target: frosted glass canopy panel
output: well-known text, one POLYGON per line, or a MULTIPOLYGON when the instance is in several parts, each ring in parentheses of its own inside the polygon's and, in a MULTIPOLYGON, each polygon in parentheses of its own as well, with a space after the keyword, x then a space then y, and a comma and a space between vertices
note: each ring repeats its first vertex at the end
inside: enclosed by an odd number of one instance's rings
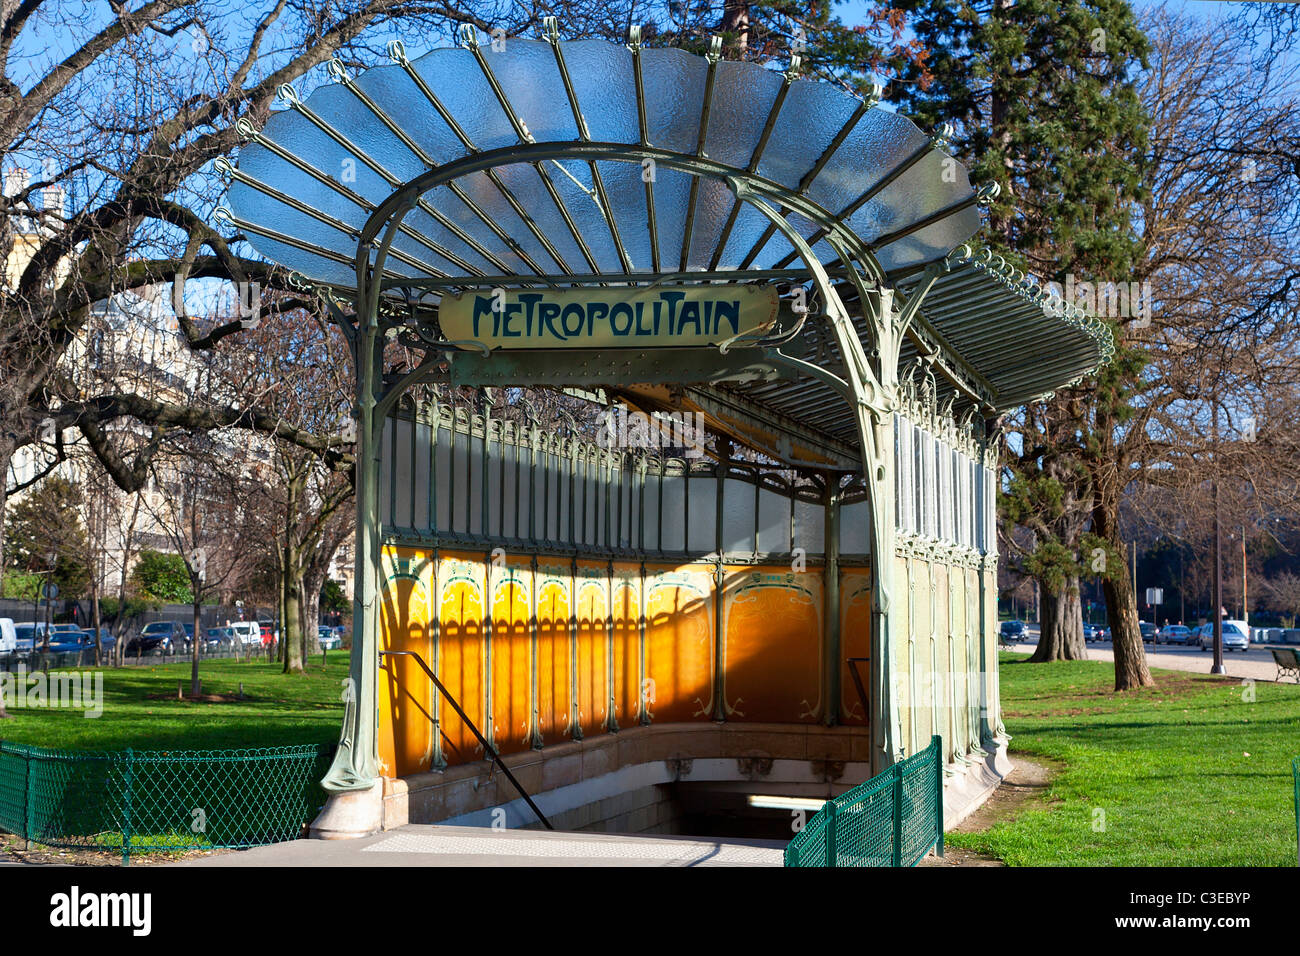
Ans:
POLYGON ((305 101, 285 89, 289 108, 274 114, 260 131, 241 123, 246 138, 229 194, 230 216, 260 252, 315 281, 346 289, 351 283, 361 230, 390 195, 419 183, 383 267, 387 278, 450 279, 504 275, 561 277, 685 270, 736 271, 804 268, 789 241, 766 218, 736 198, 735 183, 756 188, 829 263, 837 254, 823 239, 829 229, 858 238, 893 271, 941 259, 979 228, 976 196, 963 169, 908 120, 830 85, 747 62, 715 61, 675 49, 629 48, 598 40, 560 41, 508 38, 506 43, 434 50, 412 61, 395 45, 392 63, 350 77, 340 63, 330 68, 337 81, 317 89, 305 101))

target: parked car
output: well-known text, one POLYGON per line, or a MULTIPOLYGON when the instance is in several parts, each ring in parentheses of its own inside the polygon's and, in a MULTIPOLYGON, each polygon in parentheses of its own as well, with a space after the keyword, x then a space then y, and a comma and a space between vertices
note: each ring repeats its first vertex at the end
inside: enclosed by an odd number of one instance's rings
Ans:
POLYGON ((254 621, 231 622, 229 627, 242 645, 248 646, 262 644, 262 638, 259 624, 254 621))
MULTIPOLYGON (((1222 633, 1223 649, 1228 650, 1236 650, 1247 651, 1249 644, 1249 626, 1247 622, 1234 620, 1223 620, 1222 625, 1222 633)), ((1208 622, 1197 629, 1198 643, 1203 651, 1207 651, 1213 648, 1214 641, 1213 622, 1208 622)))
MULTIPOLYGON (((15 624, 16 651, 20 653, 31 653, 38 642, 43 642, 47 628, 47 624, 41 620, 36 622, 27 622, 15 624)), ((54 628, 49 628, 52 634, 54 628)))
POLYGON ((15 652, 17 648, 17 636, 14 621, 10 618, 0 618, 0 653, 6 654, 15 652))
POLYGON ((1160 629, 1157 636, 1157 642, 1185 645, 1191 643, 1193 636, 1192 629, 1184 625, 1170 624, 1160 629))
POLYGON ((261 632, 261 637, 262 643, 267 644, 278 642, 278 626, 268 619, 262 619, 257 622, 261 632))
MULTIPOLYGON (((102 649, 107 652, 114 648, 117 640, 108 627, 100 627, 99 634, 102 649)), ((95 633, 93 628, 82 629, 85 636, 85 641, 92 649, 95 643, 95 633)))
POLYGON ((175 622, 159 621, 147 624, 139 635, 129 641, 125 650, 127 656, 142 655, 169 655, 189 650, 189 639, 184 626, 175 622))
POLYGON ((204 649, 210 652, 219 652, 233 647, 236 640, 236 634, 233 627, 211 627, 206 629, 204 640, 204 649))
POLYGON ((35 639, 44 633, 44 623, 38 623, 26 622, 15 624, 16 652, 23 653, 31 652, 34 648, 35 639))
POLYGON ((318 627, 318 638, 320 646, 323 650, 329 650, 341 648, 342 643, 341 637, 333 628, 322 625, 318 627))
POLYGON ((1149 642, 1156 643, 1157 629, 1155 624, 1150 622, 1140 621, 1139 626, 1143 642, 1149 642))
MULTIPOLYGON (((77 631, 57 634, 52 634, 48 649, 50 654, 71 654, 85 652, 93 657, 96 641, 94 631, 90 629, 82 629, 77 631)), ((116 642, 106 627, 101 629, 102 650, 106 653, 111 651, 116 642)))

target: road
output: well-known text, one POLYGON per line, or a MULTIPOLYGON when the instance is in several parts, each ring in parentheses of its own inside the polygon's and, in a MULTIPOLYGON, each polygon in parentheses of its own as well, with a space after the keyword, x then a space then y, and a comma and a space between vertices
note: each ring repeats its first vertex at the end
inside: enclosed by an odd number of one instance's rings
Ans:
MULTIPOLYGON (((1161 644, 1153 647, 1149 642, 1144 644, 1149 666, 1209 674, 1214 655, 1208 650, 1202 651, 1199 647, 1161 644)), ((1224 664, 1228 676, 1272 681, 1276 678, 1277 668, 1267 646, 1252 644, 1246 651, 1224 651, 1224 664)), ((1113 649, 1110 641, 1088 643, 1088 659, 1113 662, 1113 649)), ((1010 643, 1011 649, 1031 652, 1037 644, 1039 633, 1036 625, 1029 625, 1025 640, 1010 643)))

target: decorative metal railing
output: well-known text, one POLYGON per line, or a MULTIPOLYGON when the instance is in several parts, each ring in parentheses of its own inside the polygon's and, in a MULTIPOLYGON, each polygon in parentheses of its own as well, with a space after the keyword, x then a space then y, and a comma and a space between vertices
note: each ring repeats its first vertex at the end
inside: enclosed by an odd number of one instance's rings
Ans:
POLYGON ((79 752, 0 742, 0 827, 31 842, 51 846, 120 852, 125 865, 132 853, 248 847, 296 839, 321 807, 326 795, 317 782, 325 775, 336 744, 220 751, 153 751, 79 752))

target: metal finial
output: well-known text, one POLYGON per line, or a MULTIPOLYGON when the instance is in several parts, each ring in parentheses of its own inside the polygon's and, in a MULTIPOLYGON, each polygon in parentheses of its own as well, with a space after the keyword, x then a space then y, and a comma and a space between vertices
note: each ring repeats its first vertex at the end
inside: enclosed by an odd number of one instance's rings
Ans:
POLYGON ((337 57, 333 57, 326 63, 326 71, 332 78, 339 82, 346 84, 350 82, 350 78, 345 65, 341 59, 337 57))
POLYGON ((977 202, 981 205, 988 205, 1001 194, 1001 186, 995 180, 982 185, 977 191, 977 202))

